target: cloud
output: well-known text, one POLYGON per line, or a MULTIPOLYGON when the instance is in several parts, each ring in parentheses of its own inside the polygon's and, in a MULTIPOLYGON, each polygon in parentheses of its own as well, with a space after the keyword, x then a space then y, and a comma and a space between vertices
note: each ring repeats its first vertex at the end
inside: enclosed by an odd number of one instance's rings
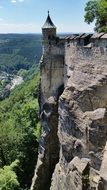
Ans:
POLYGON ((91 24, 89 25, 85 23, 80 24, 82 25, 72 24, 74 23, 70 24, 67 24, 63 23, 65 24, 61 23, 63 24, 60 23, 56 26, 58 26, 58 32, 61 33, 63 32, 68 33, 84 33, 84 32, 88 33, 92 33, 93 32, 94 24, 91 24))
POLYGON ((4 19, 2 18, 0 18, 0 22, 4 21, 4 19))
POLYGON ((3 21, 4 22, 0 22, 0 33, 40 33, 41 31, 41 26, 39 24, 33 23, 23 24, 25 23, 22 24, 10 23, 3 21))
POLYGON ((11 4, 12 3, 24 2, 24 0, 11 0, 11 4))
POLYGON ((4 7, 0 5, 0 9, 2 9, 4 7))
POLYGON ((17 3, 17 0, 11 0, 11 3, 17 3))
POLYGON ((17 0, 20 2, 24 2, 24 0, 17 0))

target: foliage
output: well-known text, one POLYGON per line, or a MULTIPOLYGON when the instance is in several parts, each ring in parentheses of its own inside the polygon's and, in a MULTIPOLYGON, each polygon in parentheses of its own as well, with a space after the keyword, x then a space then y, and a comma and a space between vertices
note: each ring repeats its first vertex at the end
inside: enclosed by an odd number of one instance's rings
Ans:
POLYGON ((40 136, 40 128, 38 128, 39 123, 38 112, 39 107, 37 98, 38 94, 39 78, 39 73, 37 73, 29 80, 28 80, 17 87, 12 91, 9 97, 3 101, 0 102, 0 156, 0 166, 1 168, 5 166, 6 165, 10 165, 14 160, 18 159, 20 162, 20 167, 18 167, 17 172, 18 180, 22 188, 28 188, 30 185, 34 170, 34 167, 36 163, 38 146, 38 140, 40 136), (34 132, 35 133, 36 129, 38 134, 35 138, 34 132))
POLYGON ((33 64, 36 65, 37 65, 40 59, 41 55, 41 50, 42 46, 41 41, 41 35, 25 34, 27 35, 21 34, 0 34, 0 71, 4 71, 8 73, 17 73, 20 69, 24 69, 28 70, 33 64))
POLYGON ((14 190, 18 189, 19 185, 19 183, 17 179, 17 176, 14 170, 15 170, 16 167, 18 167, 19 161, 17 160, 15 161, 9 166, 5 166, 1 169, 0 170, 0 190, 14 190))
POLYGON ((38 122, 36 128, 36 130, 34 132, 35 138, 36 136, 37 141, 39 141, 40 133, 41 135, 41 124, 42 123, 38 122))
POLYGON ((86 5, 85 10, 86 14, 85 12, 85 22, 87 22, 89 24, 95 20, 96 21, 95 26, 95 30, 99 32, 107 32, 107 0, 90 0, 86 5))
POLYGON ((87 190, 89 187, 89 174, 85 174, 84 176, 83 174, 82 180, 83 186, 83 190, 87 190))

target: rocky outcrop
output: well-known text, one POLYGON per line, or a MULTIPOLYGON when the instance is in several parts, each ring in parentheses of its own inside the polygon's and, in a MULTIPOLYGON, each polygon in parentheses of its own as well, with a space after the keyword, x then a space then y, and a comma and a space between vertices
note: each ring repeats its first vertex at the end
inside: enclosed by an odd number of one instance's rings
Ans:
POLYGON ((60 166, 60 164, 57 164, 55 171, 55 174, 53 175, 54 181, 53 180, 52 185, 50 189, 58 190, 73 189, 71 190, 79 189, 77 190, 84 189, 88 188, 89 184, 89 178, 88 180, 89 174, 89 160, 84 158, 85 159, 79 159, 78 157, 74 157, 76 158, 73 158, 71 162, 69 164, 69 168, 66 164, 66 175, 65 173, 65 169, 60 166))
POLYGON ((41 76, 43 76, 41 82, 43 96, 41 100, 41 119, 43 130, 40 144, 38 161, 33 181, 31 190, 83 190, 107 190, 107 173, 106 169, 107 159, 107 86, 107 38, 105 34, 95 35, 87 35, 84 34, 80 35, 74 35, 66 39, 64 55, 63 57, 63 51, 61 51, 61 59, 59 59, 59 66, 56 60, 56 54, 60 53, 60 51, 53 51, 57 45, 55 44, 54 48, 47 43, 50 47, 47 55, 44 56, 46 59, 42 68, 41 76), (53 67, 49 67, 51 62, 53 67), (55 76, 55 83, 54 80, 54 74, 55 76), (64 62, 62 61, 64 56, 64 62), (58 73, 58 67, 60 72, 58 73), (61 74, 61 80, 59 79, 61 74), (46 84, 48 84, 48 89, 46 85, 46 84), (64 83, 64 90, 63 86, 64 83))
POLYGON ((69 52, 69 56, 70 57, 66 56, 66 66, 67 70, 66 73, 68 76, 68 81, 66 78, 66 84, 65 89, 59 100, 59 118, 58 133, 60 145, 60 157, 59 162, 56 166, 54 174, 52 179, 51 190, 94 190, 107 190, 106 169, 105 165, 107 164, 106 156, 106 147, 105 147, 107 139, 107 116, 106 112, 107 106, 107 52, 102 55, 98 47, 94 47, 88 50, 84 47, 73 46, 72 43, 66 46, 69 52))
POLYGON ((46 190, 48 190, 50 187, 51 182, 52 174, 54 171, 55 166, 58 162, 59 158, 59 142, 57 134, 58 120, 58 106, 57 99, 53 98, 55 97, 50 97, 47 102, 43 105, 43 111, 41 111, 41 116, 42 130, 42 134, 40 142, 39 151, 38 161, 37 164, 34 177, 32 183, 31 190, 35 189, 36 190, 43 190, 44 188, 44 186, 46 190))
POLYGON ((107 189, 107 141, 106 143, 104 151, 104 154, 101 166, 100 173, 100 178, 98 186, 98 190, 104 189, 105 190, 107 189))

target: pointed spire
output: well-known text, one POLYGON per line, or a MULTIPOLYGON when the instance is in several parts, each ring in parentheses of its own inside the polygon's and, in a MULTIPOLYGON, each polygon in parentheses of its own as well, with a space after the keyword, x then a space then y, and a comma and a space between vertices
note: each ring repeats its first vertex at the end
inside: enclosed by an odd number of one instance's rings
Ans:
POLYGON ((44 29, 45 28, 56 28, 56 27, 53 23, 50 17, 49 11, 48 10, 48 15, 45 23, 42 28, 44 29))

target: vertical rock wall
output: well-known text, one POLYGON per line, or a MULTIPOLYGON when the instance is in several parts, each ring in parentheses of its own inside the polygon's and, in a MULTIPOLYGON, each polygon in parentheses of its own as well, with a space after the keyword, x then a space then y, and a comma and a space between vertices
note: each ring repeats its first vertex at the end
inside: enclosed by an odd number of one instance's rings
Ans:
POLYGON ((75 37, 75 39, 67 39, 65 47, 65 77, 64 75, 65 88, 63 93, 60 97, 59 102, 59 115, 58 134, 60 145, 60 157, 59 162, 56 166, 54 174, 52 179, 51 190, 94 190, 107 190, 106 179, 107 172, 104 168, 106 156, 106 149, 105 147, 107 139, 107 116, 106 112, 107 106, 107 37, 106 39, 93 35, 88 44, 84 41, 83 37, 75 37), (100 174, 103 172, 104 176, 100 174), (103 155, 105 149, 105 155, 103 155))
POLYGON ((106 162, 106 157, 107 125, 107 115, 106 111, 107 107, 107 34, 99 34, 93 35, 82 34, 78 35, 73 35, 65 39, 66 43, 62 40, 55 38, 47 43, 45 47, 46 49, 45 53, 41 62, 41 101, 40 99, 41 110, 42 134, 40 142, 38 161, 33 180, 31 190, 98 190, 107 190, 107 181, 106 177, 107 173, 105 168, 106 162), (64 89, 62 88, 64 83, 64 89))
POLYGON ((58 42, 56 37, 55 39, 45 41, 44 43, 44 47, 43 56, 41 60, 41 87, 40 106, 40 113, 42 128, 42 133, 40 141, 38 160, 36 168, 34 177, 32 183, 31 190, 42 190, 45 188, 46 190, 50 189, 52 175, 54 171, 55 167, 59 160, 59 141, 57 133, 58 131, 58 100, 63 90, 63 86, 64 66, 64 46, 63 41, 58 42))
POLYGON ((32 182, 32 186, 31 189, 38 190, 43 190, 44 188, 47 190, 50 188, 52 174, 54 170, 56 163, 58 163, 59 157, 59 142, 57 134, 58 119, 57 102, 57 100, 56 102, 52 96, 43 106, 43 110, 41 114, 42 132, 41 138, 40 141, 39 151, 38 160, 36 168, 34 177, 32 182))

